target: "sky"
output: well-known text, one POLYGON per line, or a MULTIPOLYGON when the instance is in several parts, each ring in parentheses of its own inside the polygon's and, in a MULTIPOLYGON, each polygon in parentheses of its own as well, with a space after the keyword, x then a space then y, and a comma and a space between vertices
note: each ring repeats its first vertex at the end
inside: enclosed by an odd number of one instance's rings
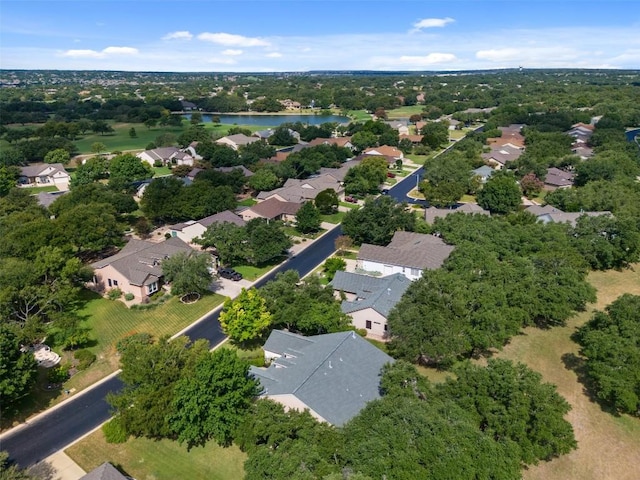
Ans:
POLYGON ((234 0, 136 0, 120 1, 98 0, 0 0, 0 69, 111 70, 181 72, 261 72, 327 70, 376 70, 449 71, 506 68, 640 68, 640 0, 343 0, 234 0))

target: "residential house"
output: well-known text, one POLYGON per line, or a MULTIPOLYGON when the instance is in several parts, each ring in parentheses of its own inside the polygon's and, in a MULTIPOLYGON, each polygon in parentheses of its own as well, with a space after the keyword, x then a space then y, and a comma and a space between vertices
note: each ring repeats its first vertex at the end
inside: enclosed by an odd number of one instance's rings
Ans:
POLYGON ((186 178, 187 178, 193 182, 195 179, 198 173, 199 173, 205 170, 204 169, 198 168, 194 168, 187 174, 186 178))
POLYGON ((179 238, 173 237, 159 243, 147 241, 132 239, 117 254, 93 263, 94 273, 93 287, 99 291, 103 291, 118 288, 125 294, 132 293, 136 302, 143 303, 148 301, 148 297, 159 290, 162 285, 163 277, 161 262, 165 259, 179 252, 192 253, 193 249, 179 238))
POLYGON ((274 131, 274 129, 265 129, 267 130, 262 130, 254 132, 253 133, 252 135, 262 140, 263 140, 267 141, 269 137, 273 135, 274 131))
POLYGON ((481 183, 483 184, 495 173, 495 169, 487 165, 484 165, 478 168, 477 168, 472 171, 472 176, 476 176, 479 177, 481 183))
POLYGON ((399 135, 399 140, 407 139, 407 140, 411 141, 412 144, 419 144, 422 142, 423 136, 421 135, 401 134, 403 135, 399 135))
POLYGON ((319 174, 321 176, 327 176, 332 178, 341 183, 343 183, 346 175, 351 168, 360 164, 361 160, 355 158, 342 163, 339 168, 335 168, 321 167, 319 174))
POLYGON ((191 244, 195 238, 201 237, 206 231, 208 227, 214 224, 231 223, 242 227, 246 224, 245 220, 238 215, 228 210, 197 220, 192 220, 170 226, 170 233, 172 237, 177 237, 186 243, 191 244))
POLYGON ((509 144, 498 145, 500 146, 493 145, 490 152, 481 153, 481 157, 490 165, 493 166, 497 169, 502 169, 508 163, 517 160, 523 153, 521 149, 509 144))
POLYGON ((301 109, 301 105, 299 102, 291 100, 292 99, 284 99, 286 100, 281 100, 280 103, 285 109, 290 110, 299 110, 301 109))
POLYGON ((315 200, 316 196, 322 191, 328 189, 333 189, 339 196, 344 190, 343 184, 331 175, 324 174, 302 180, 298 179, 289 179, 285 182, 284 186, 270 191, 264 191, 259 193, 256 198, 259 200, 265 200, 274 197, 282 201, 298 203, 303 203, 310 200, 315 200))
POLYGON ((271 198, 256 204, 241 211, 239 213, 243 220, 248 221, 255 218, 264 218, 268 220, 282 220, 288 222, 294 222, 298 211, 301 207, 303 203, 283 201, 275 197, 271 197, 271 198))
POLYGON ((395 160, 401 160, 404 158, 404 154, 398 148, 386 145, 376 147, 372 147, 364 150, 363 153, 365 155, 374 156, 372 155, 379 156, 391 157, 395 160))
POLYGON ((238 165, 240 166, 222 167, 218 167, 213 169, 215 170, 224 173, 231 173, 236 170, 240 170, 243 174, 245 178, 248 178, 254 175, 254 173, 242 165, 238 165))
POLYGON ((381 369, 385 365, 395 360, 352 331, 306 337, 279 330, 273 330, 263 348, 266 360, 272 362, 268 368, 251 367, 250 374, 259 381, 262 388, 261 397, 271 399, 285 406, 285 409, 306 410, 317 419, 339 427, 343 425, 358 414, 369 402, 380 398, 379 386, 381 369))
POLYGON ((376 272, 385 276, 397 273, 401 273, 412 281, 421 277, 423 270, 440 268, 455 247, 447 244, 437 236, 403 231, 397 231, 388 246, 380 246, 363 243, 357 255, 357 267, 360 272, 376 272))
POLYGON ((36 195, 39 203, 42 207, 48 208, 52 203, 63 195, 69 193, 68 189, 63 191, 45 192, 40 192, 36 195))
POLYGON ((130 477, 125 476, 110 463, 106 462, 99 466, 89 472, 80 478, 79 480, 130 480, 130 477))
POLYGON ((180 101, 182 108, 184 112, 196 111, 197 110, 197 106, 193 103, 188 101, 182 100, 180 101))
POLYGON ((25 186, 54 186, 61 190, 69 190, 70 175, 61 163, 54 163, 52 164, 37 164, 20 167, 20 174, 18 178, 18 184, 25 186))
POLYGON ((310 141, 308 145, 311 147, 321 145, 335 145, 339 147, 344 147, 353 150, 354 146, 351 142, 351 137, 340 137, 322 138, 318 137, 310 141))
POLYGON ((570 188, 573 184, 575 174, 553 167, 547 169, 544 185, 546 190, 554 190, 560 188, 570 188))
POLYGON ((225 145, 237 151, 241 146, 256 142, 261 140, 256 137, 252 137, 241 134, 235 134, 220 138, 214 142, 221 145, 225 145))
POLYGON ((476 214, 488 216, 491 215, 489 211, 484 209, 478 205, 473 203, 465 203, 463 204, 454 206, 453 208, 438 208, 431 206, 425 209, 425 221, 429 224, 433 224, 437 218, 444 218, 449 215, 455 213, 472 214, 476 214))
POLYGON ((411 282, 408 278, 399 273, 382 278, 341 271, 337 271, 330 285, 336 291, 347 298, 340 303, 342 311, 351 317, 354 327, 360 330, 365 330, 368 337, 384 341, 388 339, 388 324, 387 320, 390 312, 399 301, 411 282))
POLYGON ((550 205, 541 206, 537 205, 533 205, 525 208, 525 210, 537 217, 538 221, 546 224, 551 222, 556 223, 568 223, 575 228, 578 218, 585 215, 595 217, 595 216, 612 215, 610 211, 592 212, 594 211, 586 212, 565 212, 550 205))
POLYGON ((399 135, 408 135, 409 131, 408 122, 404 121, 401 121, 396 120, 392 121, 385 121, 385 123, 398 132, 399 135))
POLYGON ((520 124, 512 124, 506 127, 497 127, 502 133, 501 137, 496 137, 487 139, 488 144, 498 147, 510 144, 516 148, 524 148, 525 144, 525 139, 521 132, 522 128, 526 125, 520 124))
MULTIPOLYGON (((157 162, 163 165, 186 165, 193 166, 197 157, 189 151, 180 149, 176 147, 164 147, 156 149, 147 150, 137 154, 136 157, 152 166, 154 166, 157 162)), ((195 150, 192 149, 194 154, 195 150)))

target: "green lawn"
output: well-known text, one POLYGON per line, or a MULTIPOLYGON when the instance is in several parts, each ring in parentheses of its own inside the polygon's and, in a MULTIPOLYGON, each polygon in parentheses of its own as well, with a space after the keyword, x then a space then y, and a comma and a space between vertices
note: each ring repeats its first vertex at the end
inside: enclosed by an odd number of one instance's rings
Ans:
POLYGON ((125 444, 110 444, 105 441, 102 431, 98 430, 66 450, 67 454, 87 472, 107 461, 122 468, 128 475, 139 480, 172 480, 176 479, 205 480, 237 480, 244 477, 243 465, 247 455, 237 447, 223 448, 211 441, 203 447, 195 447, 190 450, 174 441, 168 440, 154 440, 143 438, 130 438, 125 444))
POLYGON ((48 185, 50 186, 32 187, 24 187, 23 189, 31 194, 35 194, 43 192, 54 192, 59 191, 57 187, 53 185, 48 185))
POLYGON ((157 177, 171 175, 171 169, 167 166, 164 166, 160 167, 153 167, 154 173, 154 177, 157 177))
POLYGON ((344 212, 338 212, 328 215, 321 215, 321 218, 322 222, 327 222, 333 224, 337 224, 341 223, 346 213, 344 212))
POLYGON ((277 258, 271 262, 263 264, 257 266, 249 265, 234 265, 233 267, 235 270, 243 275, 243 278, 251 281, 256 280, 275 267, 285 260, 287 258, 284 256, 277 258))
POLYGON ((351 110, 347 112, 347 116, 356 122, 365 122, 369 120, 371 120, 371 114, 370 114, 365 110, 351 110))
POLYGON ((238 201, 238 206, 243 206, 250 207, 256 204, 257 202, 258 201, 253 198, 249 197, 245 199, 239 202, 238 201))
POLYGON ((387 111, 387 115, 388 119, 408 118, 412 115, 417 114, 421 114, 424 108, 424 105, 415 105, 411 106, 405 106, 391 110, 387 111))
POLYGON ((359 208, 359 205, 355 203, 347 202, 340 201, 339 204, 341 206, 352 209, 356 209, 359 208))

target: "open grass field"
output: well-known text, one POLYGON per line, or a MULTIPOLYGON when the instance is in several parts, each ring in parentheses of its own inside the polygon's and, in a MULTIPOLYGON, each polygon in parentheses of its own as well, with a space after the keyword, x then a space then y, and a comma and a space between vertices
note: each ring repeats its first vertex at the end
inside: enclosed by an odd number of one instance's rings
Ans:
POLYGON ((233 268, 238 272, 242 274, 243 278, 252 281, 256 280, 272 269, 278 265, 287 258, 283 256, 275 259, 271 262, 264 264, 255 266, 251 265, 234 265, 233 268))
POLYGON ((640 476, 640 419, 625 415, 616 416, 606 411, 588 395, 578 377, 574 364, 580 362, 577 358, 579 347, 570 338, 576 328, 588 321, 594 309, 602 309, 623 293, 640 294, 640 264, 635 264, 634 269, 622 271, 592 272, 588 280, 598 289, 598 299, 595 305, 571 319, 565 327, 557 327, 547 330, 528 328, 495 356, 525 363, 542 375, 545 381, 556 385, 559 392, 573 407, 566 418, 572 423, 578 443, 578 449, 569 454, 549 462, 544 462, 524 472, 524 480, 562 480, 569 479, 592 480, 637 480, 640 476))
POLYGON ((405 106, 391 110, 387 111, 387 116, 389 120, 394 119, 407 118, 414 114, 418 114, 422 113, 423 109, 425 108, 424 105, 415 105, 411 106, 405 106))
POLYGON ((337 224, 341 223, 346 213, 344 212, 339 211, 337 212, 332 214, 326 215, 321 215, 321 218, 322 222, 326 222, 332 224, 337 224))
POLYGON ((125 444, 110 444, 105 441, 102 431, 98 430, 66 450, 67 454, 86 471, 90 471, 106 461, 119 466, 129 475, 138 480, 173 480, 178 479, 201 480, 237 480, 244 477, 243 464, 247 456, 235 446, 227 448, 220 447, 214 442, 209 442, 205 447, 195 447, 190 450, 174 441, 166 440, 157 441, 143 438, 130 438, 125 444))
POLYGON ((353 120, 351 121, 358 122, 365 122, 372 119, 372 115, 365 110, 351 110, 347 112, 347 116, 353 120))

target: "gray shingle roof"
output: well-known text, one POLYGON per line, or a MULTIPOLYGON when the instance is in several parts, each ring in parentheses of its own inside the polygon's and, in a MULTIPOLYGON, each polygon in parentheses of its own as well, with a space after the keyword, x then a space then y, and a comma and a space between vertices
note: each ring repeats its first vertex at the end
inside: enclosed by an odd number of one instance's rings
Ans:
POLYGON ((79 480, 127 480, 127 477, 121 473, 109 462, 105 462, 93 470, 81 477, 79 480))
POLYGON ((538 216, 538 220, 544 223, 554 222, 555 223, 569 223, 570 225, 575 227, 578 219, 582 216, 588 216, 593 217, 605 215, 611 215, 611 212, 605 211, 601 212, 564 212, 548 213, 538 216))
POLYGON ((445 244, 443 240, 435 236, 410 232, 398 231, 394 235, 390 244, 385 247, 363 243, 357 256, 358 260, 367 260, 379 263, 421 269, 435 269, 440 267, 453 250, 453 246, 445 244))
POLYGON ((307 337, 273 330, 263 349, 281 354, 267 369, 252 367, 250 372, 261 382, 264 396, 293 395, 331 424, 341 426, 359 413, 367 403, 380 397, 379 390, 380 370, 385 363, 393 363, 393 359, 354 332, 343 332, 307 337))
POLYGON ((60 163, 54 163, 52 164, 37 164, 20 167, 20 175, 27 177, 33 177, 40 176, 42 172, 48 169, 52 169, 48 176, 52 176, 57 172, 63 172, 68 174, 64 166, 60 163))
POLYGON ((330 284, 334 290, 339 290, 355 294, 358 300, 352 301, 343 301, 341 305, 342 311, 347 314, 364 309, 371 308, 385 317, 387 317, 393 308, 399 301, 411 282, 408 278, 399 273, 380 278, 341 271, 338 271, 330 284))
POLYGON ((425 211, 425 221, 431 225, 437 218, 443 218, 450 214, 456 213, 477 214, 490 216, 490 212, 476 204, 466 203, 453 208, 441 209, 434 207, 428 207, 425 211))
POLYGON ((194 250, 177 237, 173 237, 159 243, 131 239, 121 251, 114 255, 91 264, 94 269, 99 269, 109 265, 128 279, 131 284, 141 286, 153 283, 163 276, 160 264, 165 259, 176 253, 184 251, 189 253, 194 250))

